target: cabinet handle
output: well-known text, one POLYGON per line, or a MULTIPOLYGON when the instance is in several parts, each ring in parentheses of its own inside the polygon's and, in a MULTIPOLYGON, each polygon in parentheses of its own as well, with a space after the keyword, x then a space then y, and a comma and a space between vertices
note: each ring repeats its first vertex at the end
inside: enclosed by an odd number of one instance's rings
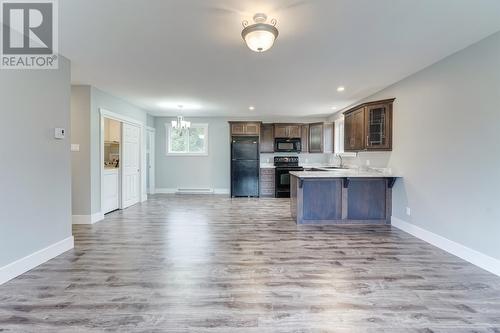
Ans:
POLYGON ((367 134, 366 141, 367 146, 370 146, 369 138, 369 134, 368 136, 367 134))

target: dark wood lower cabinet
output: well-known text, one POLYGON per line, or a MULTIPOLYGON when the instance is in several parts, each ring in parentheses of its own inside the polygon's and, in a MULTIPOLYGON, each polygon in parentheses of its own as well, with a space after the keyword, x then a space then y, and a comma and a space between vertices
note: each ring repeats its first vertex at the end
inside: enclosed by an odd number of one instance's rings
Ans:
POLYGON ((273 168, 261 168, 260 171, 260 197, 275 197, 275 169, 273 168))

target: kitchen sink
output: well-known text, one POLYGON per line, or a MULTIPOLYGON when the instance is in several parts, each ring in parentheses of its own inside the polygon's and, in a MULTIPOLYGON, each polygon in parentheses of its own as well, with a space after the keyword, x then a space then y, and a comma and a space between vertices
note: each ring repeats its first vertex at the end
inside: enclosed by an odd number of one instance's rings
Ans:
POLYGON ((341 170, 345 169, 349 169, 347 167, 333 166, 329 167, 321 167, 321 169, 330 169, 328 170, 343 169, 341 170))

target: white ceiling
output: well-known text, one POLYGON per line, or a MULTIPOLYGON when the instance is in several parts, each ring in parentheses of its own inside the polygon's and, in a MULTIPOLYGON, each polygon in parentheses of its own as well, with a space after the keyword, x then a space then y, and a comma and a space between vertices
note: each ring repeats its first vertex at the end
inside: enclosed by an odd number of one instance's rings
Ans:
POLYGON ((204 116, 311 116, 332 114, 331 106, 345 107, 495 32, 500 30, 500 0, 289 0, 259 1, 241 0, 65 0, 60 2, 60 52, 72 61, 72 81, 76 84, 90 84, 143 108, 155 115, 177 115, 177 104, 185 104, 182 114, 204 116), (241 21, 252 17, 255 12, 264 12, 278 20, 279 37, 271 51, 258 54, 247 49, 241 37, 241 21), (347 89, 341 94, 335 90, 341 84, 347 89), (254 111, 248 110, 249 105, 256 106, 254 111))

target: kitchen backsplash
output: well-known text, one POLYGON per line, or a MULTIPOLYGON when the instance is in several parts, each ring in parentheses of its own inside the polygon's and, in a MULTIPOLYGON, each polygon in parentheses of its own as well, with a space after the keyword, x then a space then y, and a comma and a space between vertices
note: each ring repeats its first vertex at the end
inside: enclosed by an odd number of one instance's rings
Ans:
POLYGON ((329 158, 333 154, 320 154, 314 153, 316 154, 302 153, 299 154, 295 153, 265 153, 260 155, 261 163, 270 163, 272 164, 274 160, 274 156, 299 156, 299 164, 326 164, 329 162, 329 158))

